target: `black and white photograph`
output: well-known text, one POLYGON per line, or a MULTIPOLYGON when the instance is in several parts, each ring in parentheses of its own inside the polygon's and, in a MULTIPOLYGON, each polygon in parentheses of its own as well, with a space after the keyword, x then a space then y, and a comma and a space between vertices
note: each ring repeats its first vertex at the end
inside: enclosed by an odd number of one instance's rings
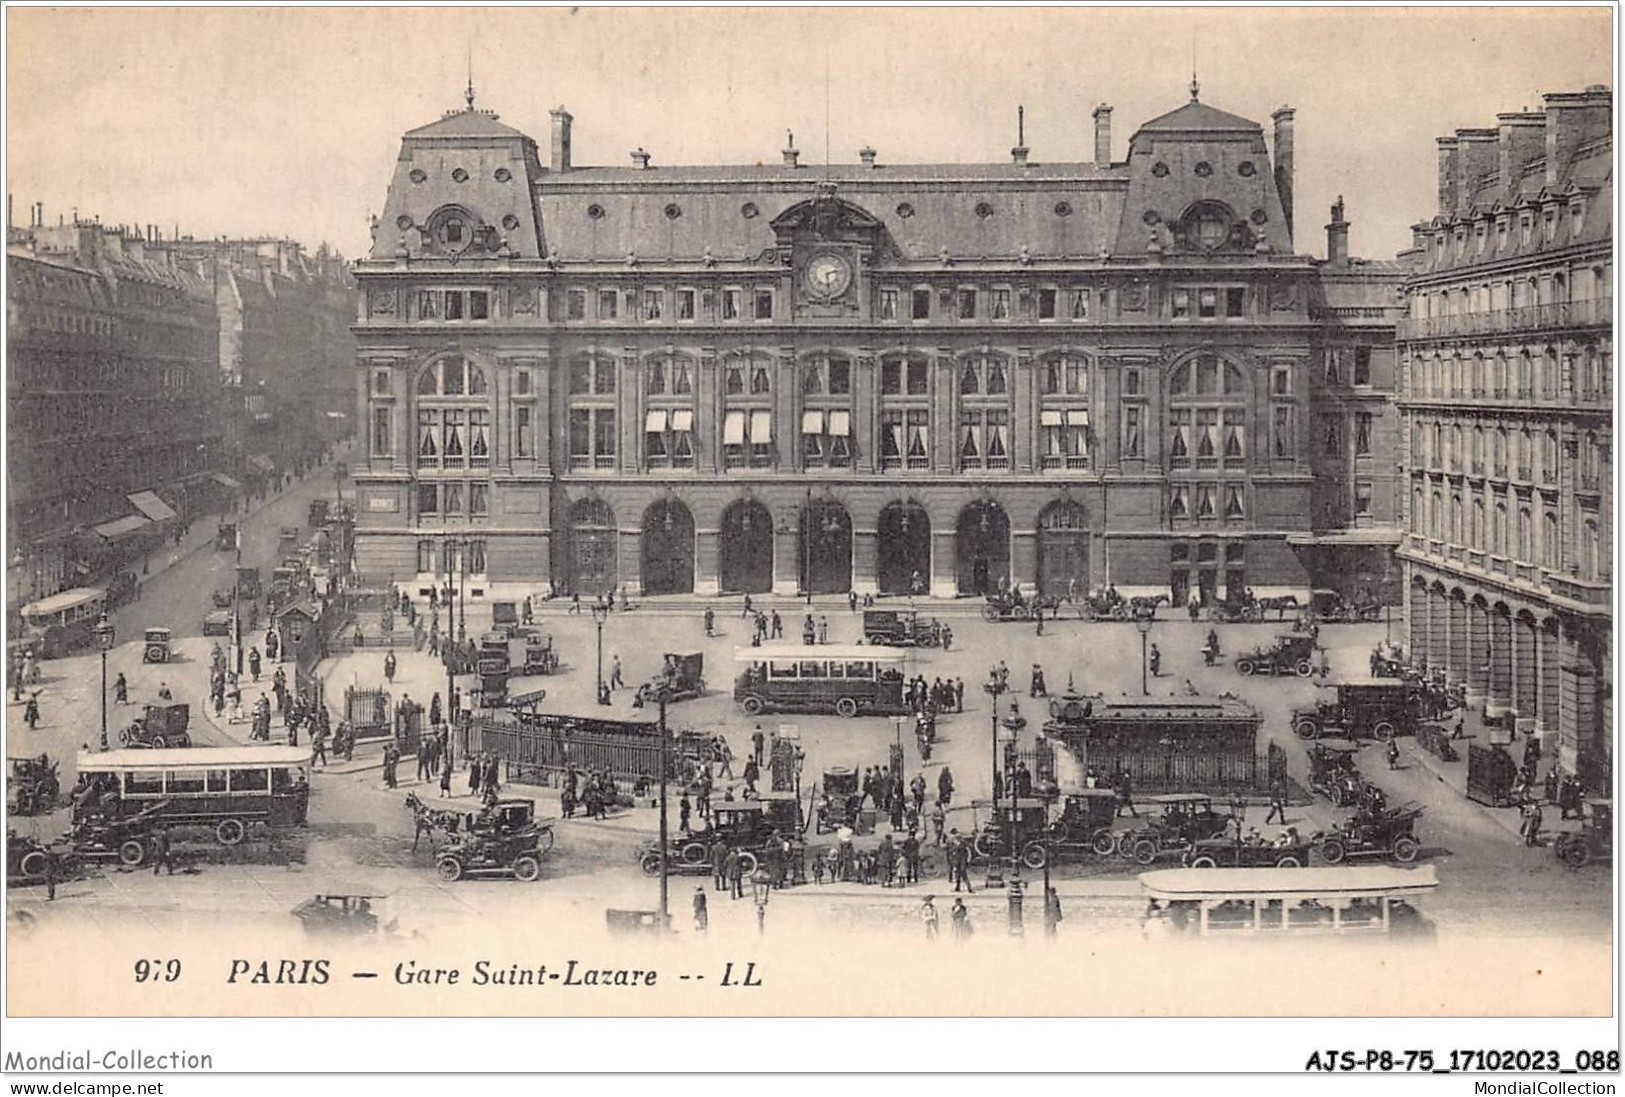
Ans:
MULTIPOLYGON (((1055 1070, 1377 1070, 1335 1019, 1417 1018, 1384 1071, 1617 1074, 1614 833, 1613 7, 102 7, 6 6, 5 772, 5 1070, 17 1077, 295 1070, 277 1038, 216 1052, 188 1018, 468 1019, 667 1018, 707 1019, 1074 1018, 1095 1022, 1324 1019, 1205 1059, 1121 1046, 1055 1070), (1569 1039, 1501 1038, 1518 1018, 1567 1018, 1569 1039), (1446 1042, 1425 1021, 1510 1022, 1446 1042), (119 1038, 117 1017, 168 1035, 119 1038)), ((337 1070, 547 1070, 573 1051, 451 1064, 403 1030, 337 1070)), ((954 1069, 877 1046, 875 1070, 954 1069)))

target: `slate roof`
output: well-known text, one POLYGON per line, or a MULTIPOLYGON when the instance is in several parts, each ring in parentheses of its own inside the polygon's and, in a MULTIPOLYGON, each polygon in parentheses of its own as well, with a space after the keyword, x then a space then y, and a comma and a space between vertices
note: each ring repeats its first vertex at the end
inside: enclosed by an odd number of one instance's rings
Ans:
POLYGON ((1140 127, 1140 131, 1261 131, 1262 127, 1260 123, 1220 110, 1192 99, 1191 102, 1147 122, 1140 127))

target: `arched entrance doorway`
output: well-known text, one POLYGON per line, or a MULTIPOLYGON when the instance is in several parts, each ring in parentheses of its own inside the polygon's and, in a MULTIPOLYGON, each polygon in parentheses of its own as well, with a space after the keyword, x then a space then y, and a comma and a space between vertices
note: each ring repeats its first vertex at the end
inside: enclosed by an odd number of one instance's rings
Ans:
POLYGON ((1008 584, 1010 568, 1010 526, 1004 510, 991 500, 969 504, 960 514, 956 531, 956 554, 957 588, 960 594, 983 595, 993 592, 1008 584))
POLYGON ((572 505, 570 514, 571 572, 571 592, 579 594, 597 595, 613 591, 617 585, 616 525, 612 508, 601 498, 580 499, 572 505))
POLYGON ((1048 505, 1039 516, 1038 557, 1038 584, 1040 594, 1063 598, 1071 592, 1083 597, 1089 590, 1089 535, 1085 510, 1080 504, 1070 500, 1061 500, 1048 505))
POLYGON ((882 594, 909 594, 913 577, 918 576, 922 594, 930 590, 931 533, 930 522, 924 508, 912 503, 892 503, 881 511, 877 523, 878 588, 882 594))
POLYGON ((674 499, 663 499, 647 507, 643 517, 641 543, 641 568, 643 591, 645 595, 693 593, 695 565, 695 528, 692 514, 682 502, 674 499))
POLYGON ((812 502, 802 509, 800 535, 801 560, 800 564, 801 590, 815 594, 845 593, 852 588, 852 529, 850 517, 843 505, 833 500, 812 502))
POLYGON ((722 516, 720 539, 720 587, 723 593, 766 593, 772 590, 773 558, 773 524, 771 514, 763 504, 753 500, 740 500, 729 506, 722 516))

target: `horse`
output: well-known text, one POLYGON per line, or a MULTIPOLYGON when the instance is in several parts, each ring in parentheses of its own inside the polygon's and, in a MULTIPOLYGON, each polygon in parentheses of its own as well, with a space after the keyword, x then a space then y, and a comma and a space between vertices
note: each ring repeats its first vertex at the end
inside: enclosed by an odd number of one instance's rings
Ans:
POLYGON ((456 835, 462 818, 458 812, 431 808, 424 804, 415 792, 409 792, 405 799, 405 807, 413 813, 415 829, 413 847, 413 853, 417 850, 421 837, 426 833, 430 836, 432 848, 435 842, 435 830, 443 830, 449 835, 456 835))

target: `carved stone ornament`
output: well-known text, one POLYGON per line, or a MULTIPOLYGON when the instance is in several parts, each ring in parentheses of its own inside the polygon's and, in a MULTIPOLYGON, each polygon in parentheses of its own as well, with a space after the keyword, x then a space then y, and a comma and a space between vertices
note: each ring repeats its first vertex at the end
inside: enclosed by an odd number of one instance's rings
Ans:
POLYGON ((396 299, 394 290, 376 290, 371 296, 371 310, 374 315, 393 315, 396 310, 396 299))
POLYGON ((1286 311, 1296 309, 1298 302, 1298 295, 1296 283, 1282 280, 1272 284, 1269 295, 1270 307, 1275 310, 1286 311))
POLYGON ((535 291, 530 287, 514 287, 510 293, 510 307, 513 314, 518 315, 533 315, 536 311, 536 300, 535 291))
POLYGON ((1125 311, 1143 311, 1146 307, 1147 290, 1144 283, 1136 281, 1127 284, 1121 292, 1120 298, 1122 307, 1125 311))
POLYGON ((549 267, 553 269, 557 269, 561 262, 561 256, 557 249, 553 248, 549 252, 547 256, 547 262, 549 267))

